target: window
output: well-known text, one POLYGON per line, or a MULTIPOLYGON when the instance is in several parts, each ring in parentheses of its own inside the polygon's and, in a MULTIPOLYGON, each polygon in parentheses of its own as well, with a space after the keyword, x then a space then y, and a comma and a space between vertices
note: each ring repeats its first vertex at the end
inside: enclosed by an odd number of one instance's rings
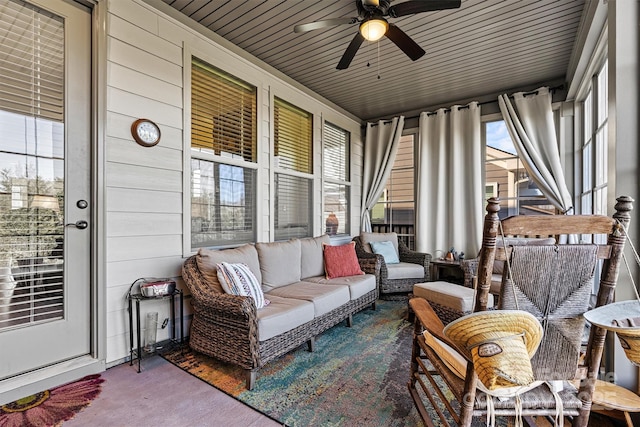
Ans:
POLYGON ((313 115, 279 98, 274 99, 274 166, 276 170, 275 176, 274 235, 275 240, 284 240, 296 237, 309 237, 313 235, 312 182, 313 165, 312 160, 312 133, 313 115))
POLYGON ((323 218, 325 218, 325 232, 330 235, 341 234, 349 234, 350 226, 349 222, 350 210, 349 202, 350 198, 349 168, 350 150, 350 133, 326 121, 323 127, 323 172, 324 182, 323 186, 324 206, 323 218))
POLYGON ((592 79, 583 101, 580 103, 582 115, 581 166, 582 170, 581 201, 581 214, 607 214, 607 159, 608 142, 607 138, 608 126, 607 94, 608 66, 606 60, 597 73, 592 79))
POLYGON ((499 197, 501 210, 498 215, 502 218, 514 215, 538 215, 555 214, 556 211, 529 176, 518 156, 504 120, 484 122, 484 134, 486 145, 485 172, 485 191, 487 197, 499 197))
POLYGON ((414 142, 417 137, 414 133, 400 137, 398 152, 388 181, 380 199, 371 211, 372 231, 377 232, 396 232, 404 241, 410 249, 415 249, 415 187, 414 142))
POLYGON ((210 246, 231 246, 256 241, 256 202, 257 148, 256 118, 257 92, 255 87, 221 71, 194 57, 192 61, 191 142, 191 249, 210 246))
POLYGON ((591 87, 582 103, 583 119, 582 154, 582 182, 581 205, 583 214, 606 214, 607 172, 607 128, 608 122, 607 99, 607 63, 606 61, 593 79, 591 87))

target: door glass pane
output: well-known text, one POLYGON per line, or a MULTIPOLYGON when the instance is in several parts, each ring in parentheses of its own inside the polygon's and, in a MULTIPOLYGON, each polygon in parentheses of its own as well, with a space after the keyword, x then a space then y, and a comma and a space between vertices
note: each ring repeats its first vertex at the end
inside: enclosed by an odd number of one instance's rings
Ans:
POLYGON ((64 168, 64 23, 60 18, 22 2, 11 1, 2 6, 3 23, 0 27, 0 68, 3 74, 0 84, 0 133, 2 140, 0 153, 0 329, 63 318, 64 168))

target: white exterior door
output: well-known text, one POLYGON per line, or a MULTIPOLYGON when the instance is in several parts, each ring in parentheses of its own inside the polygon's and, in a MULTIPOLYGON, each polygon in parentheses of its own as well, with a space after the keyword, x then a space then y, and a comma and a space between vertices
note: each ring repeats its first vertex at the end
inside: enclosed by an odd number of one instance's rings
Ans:
POLYGON ((89 10, 62 0, 0 0, 0 380, 90 353, 91 335, 90 273, 91 213, 91 15, 89 10))

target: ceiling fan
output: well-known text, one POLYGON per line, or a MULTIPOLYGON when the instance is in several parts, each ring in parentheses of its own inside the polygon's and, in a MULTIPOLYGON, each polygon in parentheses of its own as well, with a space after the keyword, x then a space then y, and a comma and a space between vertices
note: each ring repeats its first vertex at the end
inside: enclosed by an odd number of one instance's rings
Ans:
POLYGON ((359 31, 354 37, 344 53, 336 68, 340 70, 348 68, 359 48, 365 39, 371 41, 376 41, 386 36, 406 54, 413 62, 426 54, 423 49, 396 25, 389 23, 385 17, 395 18, 419 13, 438 10, 459 8, 462 0, 412 0, 392 5, 389 0, 356 0, 358 16, 349 18, 337 18, 317 21, 294 26, 294 32, 299 33, 338 25, 359 23, 359 31))

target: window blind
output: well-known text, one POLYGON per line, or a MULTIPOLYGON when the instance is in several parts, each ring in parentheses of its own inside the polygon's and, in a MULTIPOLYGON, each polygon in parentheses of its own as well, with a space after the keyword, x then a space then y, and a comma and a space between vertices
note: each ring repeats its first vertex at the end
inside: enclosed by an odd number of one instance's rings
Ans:
POLYGON ((0 187, 0 290, 0 330, 25 325, 60 319, 64 317, 64 229, 64 179, 64 105, 64 21, 59 17, 20 1, 4 1, 0 8, 0 124, 3 134, 0 150, 0 167, 3 171, 0 187))
POLYGON ((192 81, 191 96, 191 141, 192 149, 210 151, 218 155, 233 157, 242 157, 245 161, 256 162, 257 124, 256 112, 257 96, 257 88, 217 69, 198 58, 193 57, 191 77, 192 81))
POLYGON ((286 240, 291 238, 312 237, 312 181, 313 180, 279 173, 275 173, 275 240, 286 240))
POLYGON ((313 115, 289 103, 278 98, 274 99, 274 149, 278 167, 305 173, 313 173, 312 156, 312 123, 313 115))
POLYGON ((61 122, 64 118, 64 26, 61 18, 22 2, 7 2, 0 8, 2 17, 0 21, 0 76, 0 109, 6 111, 32 117, 39 117, 61 122))
POLYGON ((323 130, 323 174, 325 178, 343 181, 349 181, 349 163, 350 133, 328 122, 325 122, 323 130))

